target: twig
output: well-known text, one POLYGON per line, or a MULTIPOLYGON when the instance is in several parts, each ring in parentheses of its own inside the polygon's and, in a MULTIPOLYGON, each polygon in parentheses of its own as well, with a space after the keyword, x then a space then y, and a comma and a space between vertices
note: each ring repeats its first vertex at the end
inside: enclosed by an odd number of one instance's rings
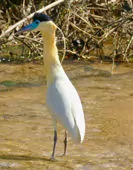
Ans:
MULTIPOLYGON (((44 43, 40 42, 34 38, 29 38, 28 36, 24 36, 22 35, 18 37, 20 38, 30 40, 31 42, 35 42, 41 45, 44 45, 42 44, 44 43)), ((16 38, 16 36, 13 37, 16 38)))
POLYGON ((79 31, 80 31, 85 34, 89 36, 90 37, 92 36, 85 31, 80 28, 71 22, 70 21, 70 25, 79 31))
POLYGON ((127 57, 127 53, 133 40, 133 36, 131 36, 130 40, 126 48, 125 53, 123 59, 124 57, 129 64, 129 61, 127 57))
POLYGON ((97 20, 101 20, 99 21, 103 20, 101 21, 106 21, 106 19, 104 17, 92 14, 88 13, 88 15, 96 19, 97 20))
POLYGON ((68 12, 67 21, 66 27, 66 31, 65 35, 68 36, 69 26, 70 13, 70 10, 71 4, 70 0, 67 2, 67 6, 68 10, 67 8, 68 12))
POLYGON ((73 14, 77 17, 81 19, 82 21, 88 25, 92 32, 94 32, 93 26, 92 26, 90 22, 86 20, 82 17, 76 13, 74 12, 71 13, 73 14))
POLYGON ((40 13, 45 11, 55 6, 64 1, 65 0, 57 0, 57 1, 50 4, 45 7, 44 7, 37 11, 31 14, 25 18, 11 26, 0 36, 0 38, 4 37, 6 35, 19 25, 23 23, 28 19, 32 18, 33 16, 36 12, 40 13))

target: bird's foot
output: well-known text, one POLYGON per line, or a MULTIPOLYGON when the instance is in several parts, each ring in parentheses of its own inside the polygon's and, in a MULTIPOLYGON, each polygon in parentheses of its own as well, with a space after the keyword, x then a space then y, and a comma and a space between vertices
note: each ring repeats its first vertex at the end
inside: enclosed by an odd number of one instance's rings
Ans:
POLYGON ((51 156, 50 159, 52 161, 56 161, 54 156, 51 156))
POLYGON ((67 155, 68 154, 64 153, 62 155, 63 157, 67 155))

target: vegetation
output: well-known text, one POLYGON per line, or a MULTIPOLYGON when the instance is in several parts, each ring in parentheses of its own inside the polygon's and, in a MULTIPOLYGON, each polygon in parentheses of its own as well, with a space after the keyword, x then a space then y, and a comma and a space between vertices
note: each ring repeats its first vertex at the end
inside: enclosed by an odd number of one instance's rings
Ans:
MULTIPOLYGON (((66 50, 66 58, 75 59, 85 60, 93 62, 97 60, 100 61, 116 62, 114 61, 123 62, 132 62, 133 60, 133 5, 131 0, 89 0, 65 0, 65 2, 61 3, 46 11, 47 14, 50 15, 54 22, 61 28, 64 33, 66 40, 67 47, 66 50)), ((5 63, 10 62, 14 63, 31 62, 29 61, 38 62, 42 62, 42 42, 41 38, 40 33, 27 33, 23 35, 14 35, 16 31, 20 29, 23 25, 21 24, 0 39, 0 62, 5 63)), ((0 3, 0 34, 2 34, 12 25, 26 17, 32 13, 49 4, 55 2, 52 0, 48 0, 44 1, 40 0, 17 0, 19 1, 11 0, 2 0, 0 3)), ((63 53, 63 42, 61 33, 57 30, 57 44, 60 51, 60 57, 63 53)), ((26 24, 30 22, 28 19, 26 24)))

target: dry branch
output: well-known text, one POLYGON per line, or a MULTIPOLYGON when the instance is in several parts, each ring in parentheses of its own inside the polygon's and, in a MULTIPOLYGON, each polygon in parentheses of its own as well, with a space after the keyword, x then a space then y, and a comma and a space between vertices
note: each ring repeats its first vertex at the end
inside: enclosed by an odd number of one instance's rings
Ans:
MULTIPOLYGON (((101 1, 106 3, 98 2, 101 0, 96 1, 88 0, 86 2, 81 0, 55 0, 56 2, 52 3, 49 5, 40 9, 36 12, 41 12, 45 11, 62 2, 64 2, 63 5, 57 6, 53 9, 48 11, 48 16, 49 14, 65 34, 67 42, 66 55, 69 58, 74 58, 76 57, 81 59, 84 58, 87 62, 96 60, 103 61, 113 61, 113 68, 116 61, 124 61, 128 62, 133 61, 133 15, 133 11, 128 5, 128 3, 126 7, 124 4, 125 0, 117 1, 112 2, 112 0, 106 1, 101 1)), ((19 17, 23 18, 23 16, 30 15, 26 18, 13 25, 5 32, 7 24, 3 24, 0 31, 5 31, 0 37, 4 37, 0 43, 6 45, 1 46, 1 49, 5 49, 7 45, 11 45, 12 42, 17 45, 24 42, 26 44, 23 46, 26 50, 22 53, 27 57, 29 53, 36 57, 40 56, 42 52, 42 44, 40 35, 37 33, 33 33, 31 32, 25 36, 16 36, 19 38, 19 42, 15 38, 13 29, 19 26, 28 19, 32 18, 33 14, 29 15, 33 9, 27 12, 27 7, 24 3, 24 8, 28 14, 25 14, 25 12, 19 13, 19 17), (13 37, 12 41, 6 35, 10 32, 12 32, 9 37, 13 37), (6 42, 10 42, 6 44, 6 42)), ((57 45, 61 57, 63 50, 62 35, 57 31, 57 45)), ((12 16, 11 19, 14 23, 18 21, 18 19, 14 19, 12 16)), ((46 0, 46 4, 52 2, 53 0, 46 0)), ((2 15, 4 21, 8 21, 8 17, 4 18, 2 15)), ((35 1, 31 1, 33 2, 32 6, 36 5, 35 1)), ((37 4, 37 10, 39 7, 37 4)), ((20 12, 21 5, 19 9, 20 12)), ((10 15, 10 11, 8 10, 8 11, 10 15)), ((22 1, 25 3, 26 1, 22 1)))
MULTIPOLYGON (((11 26, 3 33, 0 37, 1 38, 8 34, 10 32, 15 28, 26 21, 27 19, 31 19, 35 13, 35 12, 31 14, 25 18, 11 26)), ((44 7, 37 11, 35 11, 40 13, 45 11, 59 4, 65 0, 57 0, 57 1, 50 4, 45 7, 44 7)))

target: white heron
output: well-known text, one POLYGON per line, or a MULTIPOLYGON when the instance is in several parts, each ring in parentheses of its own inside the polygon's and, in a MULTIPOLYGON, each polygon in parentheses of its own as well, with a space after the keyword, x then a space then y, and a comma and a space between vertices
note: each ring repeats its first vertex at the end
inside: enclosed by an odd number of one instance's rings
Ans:
POLYGON ((54 142, 52 154, 51 159, 54 159, 57 140, 57 128, 56 123, 58 120, 60 124, 65 128, 64 151, 64 155, 66 154, 67 146, 67 130, 74 142, 79 143, 83 142, 84 137, 85 133, 85 124, 84 115, 81 102, 78 94, 75 88, 72 84, 71 82, 64 71, 59 59, 58 52, 58 50, 56 46, 55 34, 57 27, 51 19, 50 17, 44 14, 40 13, 35 13, 33 17, 33 22, 30 24, 22 28, 19 32, 20 33, 25 31, 29 31, 33 30, 36 31, 40 31, 42 34, 44 42, 44 67, 46 75, 47 85, 46 102, 49 109, 52 115, 52 117, 54 125, 54 142))

